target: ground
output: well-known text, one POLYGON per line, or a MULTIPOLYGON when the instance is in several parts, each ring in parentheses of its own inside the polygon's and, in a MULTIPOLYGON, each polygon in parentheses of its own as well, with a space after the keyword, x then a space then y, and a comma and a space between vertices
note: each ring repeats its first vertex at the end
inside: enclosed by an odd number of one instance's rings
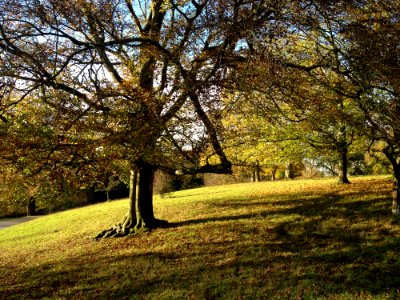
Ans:
POLYGON ((92 238, 102 229, 118 221, 128 208, 127 200, 115 201, 46 216, 33 221, 0 230, 0 295, 5 299, 244 299, 400 299, 400 226, 391 222, 391 180, 387 177, 351 178, 352 185, 338 185, 335 180, 303 180, 244 184, 196 189, 172 193, 162 199, 155 197, 155 217, 167 220, 174 226, 141 233, 137 236, 96 241, 92 238))

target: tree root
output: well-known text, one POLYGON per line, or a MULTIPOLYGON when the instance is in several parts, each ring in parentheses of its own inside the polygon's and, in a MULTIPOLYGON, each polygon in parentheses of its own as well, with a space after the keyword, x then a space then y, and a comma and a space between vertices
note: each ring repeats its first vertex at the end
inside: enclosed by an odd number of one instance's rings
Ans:
POLYGON ((106 238, 115 237, 122 237, 131 236, 139 232, 148 231, 153 230, 159 228, 166 228, 170 227, 169 221, 156 219, 150 223, 146 223, 142 221, 136 222, 136 220, 133 220, 126 215, 121 222, 108 229, 104 230, 94 237, 95 240, 106 238))

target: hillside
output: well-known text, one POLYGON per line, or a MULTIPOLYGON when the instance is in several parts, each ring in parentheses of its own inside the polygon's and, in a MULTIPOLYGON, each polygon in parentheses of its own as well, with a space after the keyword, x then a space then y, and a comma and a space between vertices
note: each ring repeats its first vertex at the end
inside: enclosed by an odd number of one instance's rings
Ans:
POLYGON ((172 227, 143 233, 134 237, 109 239, 94 241, 93 236, 121 219, 128 205, 125 199, 50 215, 0 231, 0 299, 31 299, 36 298, 65 299, 220 299, 393 299, 400 296, 400 226, 391 223, 390 204, 391 181, 386 177, 351 177, 352 185, 338 185, 332 179, 254 183, 202 188, 172 193, 162 198, 155 197, 155 217, 171 221, 172 227))

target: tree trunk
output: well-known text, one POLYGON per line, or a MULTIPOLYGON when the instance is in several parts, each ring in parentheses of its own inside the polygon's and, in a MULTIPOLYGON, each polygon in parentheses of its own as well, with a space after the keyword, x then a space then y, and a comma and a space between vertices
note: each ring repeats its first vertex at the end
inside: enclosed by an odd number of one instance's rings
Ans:
POLYGON ((129 210, 120 223, 117 224, 111 228, 103 231, 94 238, 98 239, 108 237, 120 237, 130 235, 135 233, 139 230, 145 230, 154 229, 160 227, 164 227, 168 226, 168 222, 163 220, 159 220, 154 217, 153 206, 153 192, 154 168, 152 165, 145 162, 140 162, 130 169, 130 182, 129 205, 129 210))
POLYGON ((398 179, 395 179, 393 183, 392 200, 392 212, 393 216, 396 220, 400 220, 400 194, 399 190, 400 188, 398 179))
POLYGON ((35 197, 30 197, 29 200, 27 207, 27 216, 34 216, 36 213, 36 202, 34 198, 35 197))
POLYGON ((255 182, 256 180, 256 173, 253 169, 251 177, 251 182, 255 182))
POLYGON ((293 164, 290 162, 289 161, 286 165, 285 172, 285 179, 292 179, 294 178, 293 171, 293 164))
POLYGON ((400 180, 400 165, 397 161, 393 155, 391 160, 393 169, 394 177, 392 195, 392 215, 394 220, 396 221, 400 221, 400 184, 399 186, 400 180))
POLYGON ((135 213, 137 194, 136 190, 137 188, 137 182, 138 172, 136 168, 132 166, 130 169, 129 198, 129 208, 127 213, 120 222, 112 227, 101 232, 94 238, 97 239, 111 237, 116 237, 125 236, 132 233, 136 224, 136 211, 135 213))
POLYGON ((393 171, 394 178, 392 194, 392 214, 393 218, 396 222, 400 220, 400 185, 399 187, 400 179, 400 164, 398 163, 398 159, 394 153, 396 152, 390 147, 389 146, 385 148, 384 147, 383 152, 389 160, 391 162, 393 171))
POLYGON ((261 180, 261 169, 259 163, 257 162, 254 166, 254 168, 252 172, 252 176, 251 181, 254 182, 260 182, 261 180))
POLYGON ((349 184, 350 182, 347 176, 348 170, 348 160, 347 156, 348 150, 347 146, 343 145, 342 144, 339 148, 340 162, 339 179, 339 183, 345 184, 349 184))
POLYGON ((260 172, 261 174, 261 169, 258 161, 257 160, 256 167, 256 178, 255 178, 257 182, 260 182, 261 181, 261 177, 260 172))
MULTIPOLYGON (((339 163, 340 170, 339 171, 339 183, 345 184, 349 184, 350 182, 347 176, 348 168, 348 156, 347 158, 349 144, 347 142, 347 129, 345 125, 341 125, 339 130, 337 142, 337 147, 339 155, 340 162, 339 163)), ((342 101, 341 105, 341 109, 344 109, 344 105, 342 101)))
POLYGON ((271 181, 275 181, 276 179, 276 175, 277 167, 275 166, 273 166, 271 172, 271 181))
POLYGON ((157 227, 156 223, 156 219, 154 218, 153 205, 153 188, 154 170, 153 166, 145 162, 138 163, 139 175, 139 187, 138 196, 135 209, 136 213, 136 224, 135 229, 152 228, 157 227))

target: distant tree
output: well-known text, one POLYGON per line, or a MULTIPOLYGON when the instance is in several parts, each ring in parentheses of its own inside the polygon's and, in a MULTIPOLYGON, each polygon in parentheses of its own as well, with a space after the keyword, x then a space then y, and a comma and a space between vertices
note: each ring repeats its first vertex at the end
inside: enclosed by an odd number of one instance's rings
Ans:
POLYGON ((294 130, 293 126, 278 111, 271 109, 267 110, 259 105, 266 103, 262 101, 263 97, 259 92, 245 91, 247 92, 226 96, 236 98, 232 101, 229 101, 230 105, 224 116, 223 121, 226 131, 224 138, 224 146, 227 154, 231 159, 234 166, 245 168, 251 172, 252 181, 261 181, 261 173, 268 173, 269 180, 277 180, 277 172, 280 168, 283 171, 285 178, 290 179, 294 178, 294 166, 298 164, 304 157, 304 146, 294 130))
POLYGON ((3 184, 4 189, 3 196, 15 203, 24 202, 27 209, 27 213, 31 215, 35 213, 36 202, 39 201, 43 205, 60 208, 68 206, 67 194, 73 191, 79 191, 90 188, 94 182, 105 181, 102 177, 115 169, 115 163, 105 162, 102 154, 95 150, 96 146, 92 142, 91 138, 80 135, 79 142, 75 130, 68 132, 65 128, 65 120, 60 116, 61 112, 47 104, 41 98, 26 97, 23 105, 8 105, 13 99, 3 99, 2 103, 5 108, 3 112, 3 119, 0 123, 0 135, 2 142, 0 146, 0 160, 3 168, 8 171, 4 173, 3 184), (13 176, 15 178, 15 189, 13 186, 13 176), (62 199, 66 200, 64 204, 60 203, 62 199), (16 188, 22 191, 16 192, 16 188))
POLYGON ((333 155, 338 164, 338 169, 335 173, 339 176, 339 182, 348 184, 348 153, 355 136, 359 134, 357 130, 357 125, 360 120, 360 113, 351 98, 344 94, 343 89, 352 91, 353 87, 349 80, 338 75, 335 70, 340 64, 340 58, 333 55, 334 48, 331 44, 332 32, 327 28, 323 16, 312 26, 307 23, 309 19, 305 19, 306 25, 302 24, 303 20, 300 12, 292 21, 293 31, 282 37, 278 37, 277 41, 269 46, 265 52, 263 62, 255 63, 252 69, 254 73, 255 80, 249 83, 251 89, 251 84, 263 94, 262 100, 264 109, 268 112, 275 110, 282 114, 303 144, 307 144, 319 150, 321 156, 328 154, 333 155))
POLYGON ((355 8, 351 13, 351 22, 343 27, 343 34, 348 41, 343 53, 349 63, 352 79, 359 87, 355 98, 365 117, 365 127, 371 139, 385 143, 382 151, 391 163, 394 177, 394 186, 392 211, 396 219, 400 217, 400 125, 400 21, 398 15, 400 5, 398 1, 382 1, 366 3, 366 9, 355 8))
MULTIPOLYGON (((326 87, 350 101, 353 107, 357 107, 357 119, 362 121, 351 123, 357 131, 367 135, 370 141, 383 142, 387 145, 381 149, 391 163, 395 180, 392 212, 397 218, 400 214, 399 187, 400 174, 399 153, 399 139, 400 133, 399 120, 400 64, 399 57, 400 25, 398 15, 400 5, 398 1, 388 1, 384 0, 374 1, 364 0, 366 1, 314 1, 303 7, 300 21, 302 30, 317 32, 318 41, 322 41, 319 54, 320 59, 314 65, 329 73, 333 73, 340 79, 341 85, 327 83, 326 87)), ((306 66, 306 70, 311 66, 306 66)))

